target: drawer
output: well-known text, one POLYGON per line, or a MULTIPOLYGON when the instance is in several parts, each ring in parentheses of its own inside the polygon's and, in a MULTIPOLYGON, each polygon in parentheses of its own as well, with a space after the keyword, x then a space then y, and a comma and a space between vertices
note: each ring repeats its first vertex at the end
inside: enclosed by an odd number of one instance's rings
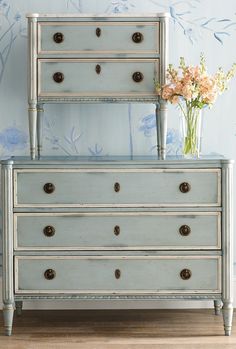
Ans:
POLYGON ((78 59, 74 60, 70 59, 50 60, 39 60, 39 83, 38 90, 39 96, 99 96, 117 96, 156 95, 153 81, 154 77, 159 78, 159 60, 153 60, 149 59, 143 60, 96 60, 92 59, 88 60, 78 59))
POLYGON ((151 54, 159 53, 159 23, 153 23, 131 22, 121 23, 88 22, 86 23, 64 22, 55 23, 39 23, 38 27, 39 39, 38 53, 47 55, 48 54, 83 54, 90 55, 103 53, 110 54, 115 54, 117 53, 126 55, 130 53, 151 54))
POLYGON ((113 213, 60 213, 54 214, 40 213, 36 214, 24 213, 15 214, 14 227, 14 246, 16 250, 89 250, 94 249, 101 250, 110 250, 114 249, 125 250, 135 250, 186 249, 216 249, 221 247, 221 225, 220 213, 169 213, 147 212, 113 213))
POLYGON ((60 169, 56 170, 38 169, 33 170, 28 169, 14 170, 15 181, 14 190, 14 207, 84 207, 129 207, 192 206, 220 206, 221 202, 221 188, 220 183, 221 173, 220 169, 200 170, 138 169, 139 170, 129 169, 60 169))
POLYGON ((121 293, 130 292, 134 293, 181 292, 181 293, 194 291, 203 292, 220 292, 220 257, 212 256, 181 256, 137 257, 131 256, 82 257, 74 256, 40 257, 32 256, 22 257, 15 257, 15 293, 64 293, 68 292, 79 293, 121 293))

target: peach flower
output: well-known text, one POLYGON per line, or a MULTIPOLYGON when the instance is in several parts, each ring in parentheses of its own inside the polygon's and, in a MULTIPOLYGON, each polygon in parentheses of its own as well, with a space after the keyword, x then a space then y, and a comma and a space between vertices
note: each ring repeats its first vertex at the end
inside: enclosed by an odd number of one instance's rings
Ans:
POLYGON ((204 56, 201 54, 200 65, 198 66, 187 66, 183 57, 180 58, 180 64, 179 69, 176 69, 170 64, 167 70, 167 83, 163 86, 156 85, 157 94, 166 100, 173 104, 181 103, 181 97, 187 103, 189 108, 203 108, 204 106, 211 105, 216 101, 218 95, 222 93, 227 89, 229 81, 236 74, 236 64, 233 64, 232 68, 226 73, 224 73, 222 68, 219 68, 215 75, 209 75, 206 68, 204 56))

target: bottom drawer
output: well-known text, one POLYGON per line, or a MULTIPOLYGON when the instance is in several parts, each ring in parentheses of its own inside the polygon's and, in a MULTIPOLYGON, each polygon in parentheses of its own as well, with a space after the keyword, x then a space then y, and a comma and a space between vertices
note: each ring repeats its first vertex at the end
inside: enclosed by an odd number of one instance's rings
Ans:
POLYGON ((15 293, 22 293, 122 293, 162 293, 169 292, 173 293, 192 292, 196 291, 204 293, 213 292, 220 293, 220 268, 221 258, 218 256, 108 256, 104 257, 100 256, 59 256, 61 257, 50 256, 40 257, 32 256, 22 257, 15 257, 15 293))

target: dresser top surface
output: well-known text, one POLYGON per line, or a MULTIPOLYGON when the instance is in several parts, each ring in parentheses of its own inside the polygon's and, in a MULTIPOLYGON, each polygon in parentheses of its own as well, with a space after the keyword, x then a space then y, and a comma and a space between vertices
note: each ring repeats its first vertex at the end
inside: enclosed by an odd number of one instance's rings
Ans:
POLYGON ((61 156, 56 157, 49 156, 43 157, 39 160, 32 160, 28 157, 12 157, 1 161, 1 165, 32 166, 38 167, 45 166, 90 166, 96 165, 111 166, 125 166, 129 167, 138 166, 136 167, 143 166, 158 168, 173 167, 190 167, 194 168, 209 167, 220 167, 224 164, 230 164, 234 162, 220 155, 213 156, 206 156, 196 159, 187 159, 182 156, 175 156, 167 157, 166 160, 159 160, 157 156, 65 156, 67 157, 61 156))
POLYGON ((132 13, 126 14, 128 13, 118 14, 109 14, 105 13, 101 14, 94 14, 96 13, 91 14, 71 13, 72 14, 62 13, 56 13, 58 14, 53 13, 49 14, 37 13, 30 13, 26 14, 27 19, 28 18, 36 18, 40 20, 46 20, 50 19, 55 20, 55 19, 60 20, 83 19, 89 19, 94 20, 98 19, 123 20, 133 18, 137 20, 138 19, 144 19, 148 20, 167 17, 168 19, 171 15, 167 12, 163 12, 161 13, 132 13))

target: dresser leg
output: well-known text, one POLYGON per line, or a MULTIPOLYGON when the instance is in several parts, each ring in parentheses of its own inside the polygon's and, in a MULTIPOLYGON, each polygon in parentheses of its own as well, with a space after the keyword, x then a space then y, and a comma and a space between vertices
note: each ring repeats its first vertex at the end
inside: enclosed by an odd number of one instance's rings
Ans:
POLYGON ((18 316, 22 315, 22 311, 23 303, 22 301, 16 301, 15 303, 16 313, 18 316))
POLYGON ((215 315, 220 315, 221 313, 221 300, 214 300, 215 315))
POLYGON ((3 309, 3 316, 4 324, 5 334, 8 336, 10 336, 12 332, 13 317, 14 313, 14 308, 13 304, 4 304, 3 309))
POLYGON ((42 146, 43 128, 43 116, 44 112, 43 105, 39 104, 37 107, 37 132, 38 150, 38 158, 40 159, 41 154, 42 150, 42 146))
POLYGON ((161 133, 160 118, 159 111, 160 109, 159 104, 156 104, 156 125, 157 141, 157 152, 159 159, 161 155, 161 145, 160 141, 161 137, 161 133))
POLYGON ((29 107, 28 111, 29 113, 29 125, 30 143, 30 149, 31 159, 35 159, 36 151, 36 139, 37 121, 37 105, 35 104, 30 104, 29 107))
POLYGON ((160 122, 160 158, 164 160, 166 157, 166 148, 167 130, 167 102, 161 99, 160 104, 159 114, 160 122))
POLYGON ((224 327, 225 333, 226 336, 230 336, 231 332, 232 325, 233 313, 233 303, 231 302, 224 301, 222 310, 223 314, 224 327))

